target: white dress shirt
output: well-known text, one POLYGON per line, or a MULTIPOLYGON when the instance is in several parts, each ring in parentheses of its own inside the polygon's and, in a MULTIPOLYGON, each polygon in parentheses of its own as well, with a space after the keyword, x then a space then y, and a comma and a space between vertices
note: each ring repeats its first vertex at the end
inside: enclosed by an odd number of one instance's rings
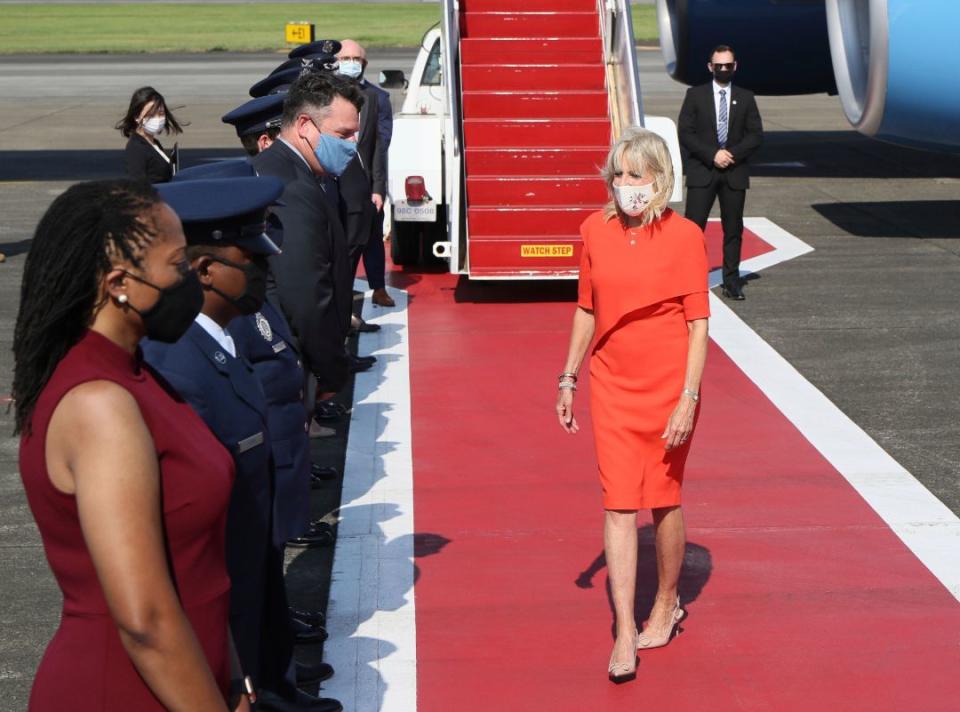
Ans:
POLYGON ((200 312, 195 320, 219 345, 233 357, 236 358, 237 354, 234 340, 228 332, 208 316, 200 312))
POLYGON ((717 124, 717 129, 719 129, 720 105, 720 89, 726 91, 724 98, 726 103, 727 113, 727 127, 729 133, 732 83, 729 83, 725 86, 721 86, 714 80, 712 83, 715 108, 715 113, 717 124))

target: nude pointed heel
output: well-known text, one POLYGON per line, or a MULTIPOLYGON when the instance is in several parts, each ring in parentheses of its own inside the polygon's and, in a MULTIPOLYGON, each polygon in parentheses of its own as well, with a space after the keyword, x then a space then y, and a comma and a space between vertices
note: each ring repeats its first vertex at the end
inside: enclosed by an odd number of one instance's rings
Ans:
MULTIPOLYGON (((637 661, 635 654, 632 663, 617 663, 613 662, 613 653, 608 668, 608 677, 610 681, 616 684, 621 684, 636 679, 637 661)), ((636 634, 637 639, 639 640, 639 634, 636 634)))
POLYGON ((645 633, 639 635, 637 646, 638 650, 647 650, 666 646, 675 635, 679 635, 680 631, 679 624, 686 618, 687 612, 680 605, 679 596, 672 615, 673 623, 666 635, 659 638, 653 638, 645 633))

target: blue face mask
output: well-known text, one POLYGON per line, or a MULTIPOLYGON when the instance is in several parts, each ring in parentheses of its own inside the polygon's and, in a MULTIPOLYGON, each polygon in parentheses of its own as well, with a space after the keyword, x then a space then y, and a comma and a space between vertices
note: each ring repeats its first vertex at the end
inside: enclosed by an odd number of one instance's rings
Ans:
POLYGON ((356 142, 343 139, 328 134, 320 133, 318 144, 314 151, 317 160, 326 172, 336 177, 341 176, 346 168, 353 159, 357 152, 357 146, 356 142))
POLYGON ((339 62, 338 74, 354 79, 360 78, 363 72, 363 67, 361 61, 350 60, 339 62))

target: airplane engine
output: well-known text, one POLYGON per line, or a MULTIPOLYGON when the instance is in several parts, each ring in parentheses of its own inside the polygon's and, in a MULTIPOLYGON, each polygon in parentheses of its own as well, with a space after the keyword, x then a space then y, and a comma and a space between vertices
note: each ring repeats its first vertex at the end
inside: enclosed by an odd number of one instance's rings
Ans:
POLYGON ((706 66, 713 48, 720 44, 730 45, 736 52, 738 67, 735 83, 762 95, 798 95, 836 91, 827 30, 824 0, 656 0, 662 51, 668 72, 674 79, 693 86, 710 80, 706 66))
POLYGON ((960 152, 960 72, 954 65, 953 51, 960 25, 960 3, 955 0, 826 0, 827 25, 837 88, 847 120, 860 132, 879 139, 911 146, 951 152, 960 152))

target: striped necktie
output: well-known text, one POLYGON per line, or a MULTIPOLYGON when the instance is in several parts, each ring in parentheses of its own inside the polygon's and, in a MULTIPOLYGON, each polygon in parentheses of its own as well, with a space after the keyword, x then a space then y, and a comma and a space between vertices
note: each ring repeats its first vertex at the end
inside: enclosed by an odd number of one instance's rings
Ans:
POLYGON ((718 126, 717 131, 719 147, 725 147, 728 133, 728 112, 726 98, 726 90, 722 89, 719 92, 720 102, 718 118, 718 126))

